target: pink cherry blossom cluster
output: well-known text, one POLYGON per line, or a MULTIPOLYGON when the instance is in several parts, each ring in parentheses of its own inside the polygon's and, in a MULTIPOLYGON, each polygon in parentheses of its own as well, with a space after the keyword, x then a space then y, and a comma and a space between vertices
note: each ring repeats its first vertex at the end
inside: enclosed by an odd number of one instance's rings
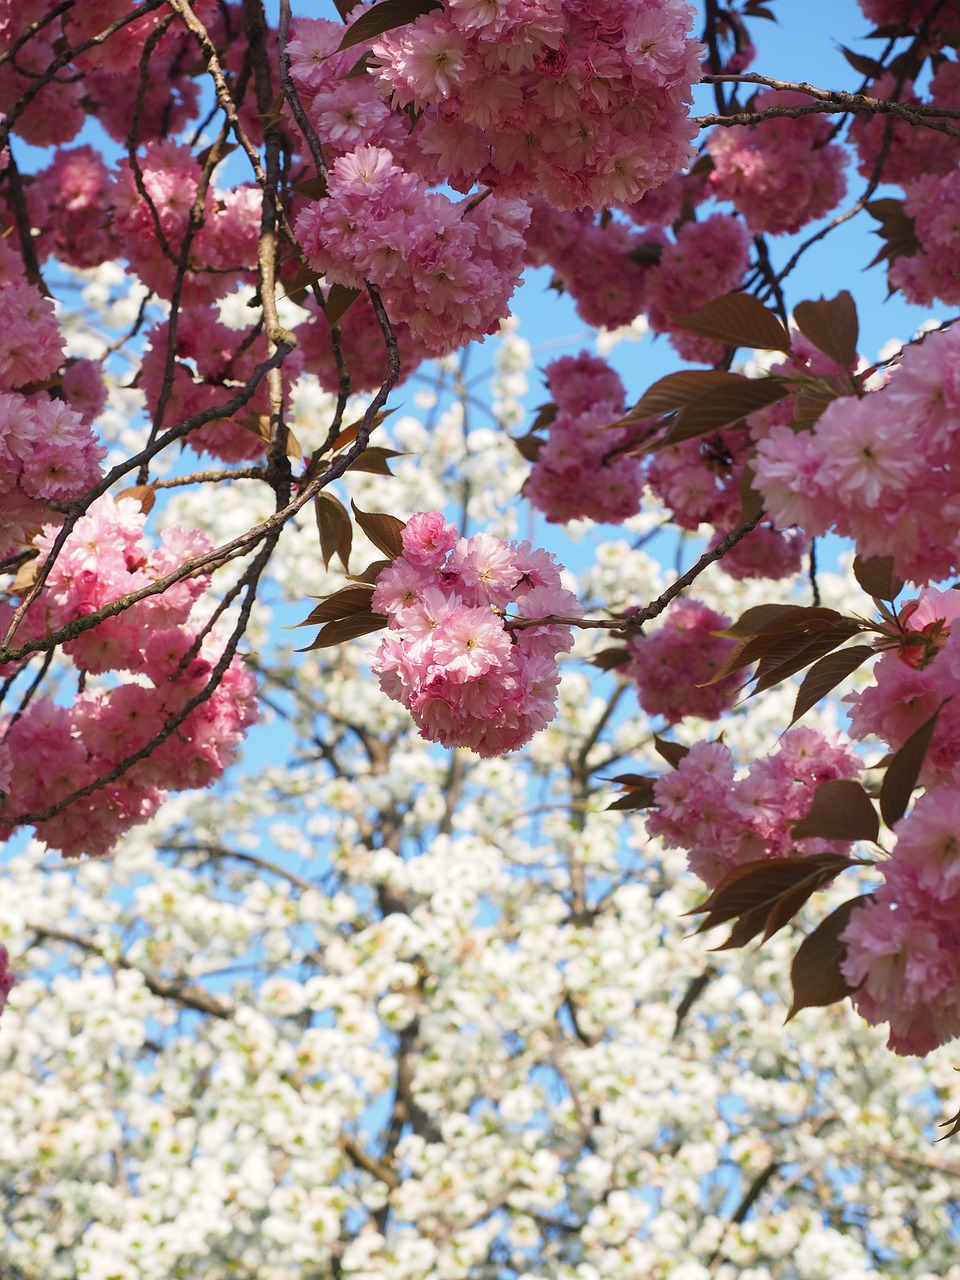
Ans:
POLYGON ((549 364, 544 372, 558 412, 549 427, 549 438, 540 450, 523 492, 528 500, 553 523, 583 518, 616 524, 639 511, 642 488, 642 464, 623 453, 631 434, 627 428, 604 429, 625 412, 624 387, 617 373, 604 361, 585 352, 575 357, 564 357, 549 364))
MULTIPOLYGON (((58 518, 48 504, 77 497, 102 478, 100 465, 106 451, 96 440, 87 419, 63 399, 52 399, 46 385, 55 381, 63 359, 63 342, 50 300, 11 269, 0 289, 0 560, 17 554, 43 522, 58 518), (37 383, 45 389, 30 390, 37 383)), ((86 407, 95 410, 101 402, 83 371, 70 379, 82 402, 85 390, 93 395, 86 407)))
POLYGON ((568 213, 553 210, 544 200, 533 198, 532 217, 526 240, 525 259, 528 265, 552 267, 554 274, 554 283, 568 293, 574 302, 578 315, 588 324, 611 327, 629 324, 647 309, 647 278, 667 241, 666 235, 658 228, 642 233, 614 218, 600 224, 590 212, 568 213))
POLYGON ((884 881, 871 898, 855 908, 843 936, 848 950, 843 973, 857 989, 852 999, 861 1014, 871 1023, 889 1022, 889 1047, 902 1054, 924 1054, 960 1033, 960 934, 957 924, 960 901, 960 711, 955 708, 960 663, 960 593, 929 588, 899 611, 896 645, 885 652, 874 668, 874 685, 846 697, 851 707, 851 733, 859 739, 878 735, 895 750, 939 708, 939 715, 919 780, 926 790, 897 829, 897 841, 891 857, 879 865, 884 881))
MULTIPOLYGON (((184 307, 178 312, 173 379, 166 402, 163 424, 166 428, 197 413, 225 404, 252 374, 256 364, 267 357, 267 336, 253 328, 237 332, 220 323, 216 307, 196 305, 184 307)), ((192 431, 184 439, 197 453, 208 453, 230 463, 261 458, 268 444, 257 431, 245 428, 232 418, 217 418, 192 431)), ((156 412, 165 383, 170 323, 165 321, 151 328, 142 361, 139 381, 152 414, 156 412)), ((268 390, 264 381, 238 415, 239 420, 254 423, 269 412, 268 390)), ((302 356, 296 349, 284 363, 288 376, 293 377, 303 368, 302 356)))
MULTIPOLYGON (((883 181, 904 185, 928 174, 942 175, 951 171, 960 159, 960 139, 934 130, 916 129, 894 116, 858 116, 850 125, 847 137, 857 150, 859 172, 869 179, 881 163, 883 181)), ((949 108, 960 108, 960 63, 946 57, 938 66, 928 85, 924 98, 928 104, 949 108)), ((869 90, 871 97, 894 100, 907 105, 918 105, 921 101, 910 80, 901 84, 894 72, 887 72, 872 82, 869 90)))
POLYGON ((960 1034, 960 827, 960 785, 937 787, 921 796, 900 826, 893 857, 882 865, 884 881, 872 896, 854 909, 843 935, 847 953, 842 967, 845 978, 856 989, 851 999, 860 1014, 871 1024, 889 1022, 888 1048, 900 1054, 923 1055, 960 1034))
POLYGON ((929 306, 936 298, 952 306, 960 302, 960 267, 957 262, 960 251, 960 221, 957 217, 957 205, 960 198, 960 172, 956 168, 945 174, 923 174, 905 185, 904 211, 912 220, 919 245, 915 253, 898 255, 891 263, 888 272, 889 286, 900 291, 909 302, 929 306))
POLYGON ((694 12, 683 0, 448 0, 444 5, 381 37, 374 47, 377 73, 396 105, 424 113, 416 138, 421 153, 436 156, 437 173, 459 190, 468 191, 478 179, 503 194, 522 196, 541 191, 557 209, 599 209, 618 201, 633 201, 677 172, 692 158, 691 139, 696 131, 687 118, 691 84, 699 78, 700 45, 686 35, 694 12))
MULTIPOLYGON (((112 189, 112 227, 119 255, 129 259, 141 280, 161 297, 171 298, 192 207, 198 196, 202 172, 200 162, 188 146, 165 141, 149 143, 138 160, 143 196, 128 158, 120 161, 118 177, 112 189)), ((184 303, 212 302, 226 294, 242 279, 253 283, 261 216, 261 196, 258 187, 241 185, 215 198, 211 187, 206 188, 201 222, 191 243, 180 297, 184 303)))
MULTIPOLYGON (((742 511, 741 479, 752 448, 747 432, 741 429, 731 428, 658 449, 645 460, 645 480, 651 492, 670 510, 672 522, 694 533, 701 524, 712 525, 715 531, 712 541, 713 546, 737 526, 742 511)), ((789 576, 799 571, 805 542, 803 536, 795 531, 783 530, 766 521, 755 528, 724 555, 719 564, 721 570, 734 579, 755 578, 775 579, 789 576)))
MULTIPOLYGON (((750 257, 750 240, 740 217, 716 212, 702 221, 681 221, 672 242, 663 228, 652 221, 642 232, 613 219, 596 224, 590 215, 558 212, 542 202, 534 202, 534 214, 527 238, 526 260, 533 266, 551 265, 558 283, 570 293, 582 318, 589 323, 610 326, 628 324, 637 316, 645 313, 652 329, 668 335, 673 346, 685 359, 710 364, 720 361, 727 350, 720 342, 697 336, 684 329, 677 318, 742 285, 750 257)), ((628 211, 637 219, 644 212, 669 224, 685 189, 695 201, 701 198, 701 182, 684 182, 686 186, 675 186, 661 201, 656 191, 628 211)))
MULTIPOLYGON (((80 672, 84 688, 69 708, 42 697, 0 723, 0 835, 8 836, 23 815, 43 812, 103 776, 151 742, 188 701, 204 689, 224 647, 215 629, 204 635, 190 613, 208 583, 203 575, 177 581, 160 594, 148 596, 62 645, 80 672), (87 683, 88 677, 125 673, 125 679, 87 683)), ((117 779, 34 824, 39 838, 69 856, 106 853, 124 830, 152 815, 168 791, 209 785, 220 776, 256 715, 255 678, 234 658, 210 696, 191 711, 178 727, 117 779)), ((187 559, 210 549, 210 539, 198 531, 166 529, 159 546, 149 546, 142 535, 146 516, 133 498, 101 497, 77 523, 52 567, 45 591, 29 609, 17 639, 39 638, 171 573, 187 559)), ((48 526, 35 542, 43 557, 51 551, 55 530, 48 526)), ((12 608, 2 605, 0 621, 6 625, 12 608)))
MULTIPOLYGON (((752 126, 737 125, 714 131, 707 140, 707 150, 714 164, 709 183, 717 199, 730 200, 743 216, 751 233, 791 234, 835 208, 845 193, 846 151, 830 139, 834 125, 829 117, 811 114, 795 118, 775 117, 752 126)), ((801 93, 768 89, 757 94, 751 105, 757 111, 804 105, 811 101, 801 93)))
POLYGON ((955 693, 960 672, 960 628, 952 626, 960 615, 960 593, 927 588, 916 603, 901 611, 898 645, 886 651, 874 667, 874 684, 849 695, 851 736, 861 739, 877 736, 895 750, 941 707, 935 731, 925 757, 919 782, 926 787, 960 783, 960 708, 955 693))
POLYGON ((363 147, 334 161, 328 180, 328 198, 308 205, 296 218, 295 231, 314 268, 333 283, 360 288, 366 279, 379 287, 389 316, 407 324, 417 340, 433 355, 440 355, 497 330, 523 269, 523 238, 530 212, 522 201, 497 198, 455 203, 443 194, 426 190, 382 148, 363 147))
POLYGON ((651 716, 664 716, 668 724, 675 724, 686 716, 715 720, 734 705, 744 679, 737 671, 715 680, 734 644, 733 640, 716 634, 730 626, 730 619, 695 600, 683 597, 671 604, 660 627, 651 633, 631 637, 626 645, 630 660, 617 670, 635 683, 641 707, 651 716))
POLYGON ((508 628, 508 618, 526 621, 551 617, 580 618, 583 610, 574 595, 562 587, 559 568, 553 556, 526 543, 508 543, 484 532, 465 539, 436 511, 416 513, 403 529, 403 553, 380 573, 373 595, 371 608, 389 616, 389 628, 376 649, 371 662, 384 692, 408 708, 422 736, 447 747, 464 746, 483 756, 493 756, 517 749, 554 718, 559 678, 556 655, 571 648, 570 626, 547 623, 508 628))
POLYGON ((789 426, 773 426, 759 441, 755 458, 756 486, 763 496, 766 509, 782 529, 799 524, 808 535, 820 535, 832 529, 855 540, 861 556, 893 555, 897 574, 919 584, 945 578, 960 567, 960 507, 955 486, 960 460, 960 386, 956 374, 960 345, 960 330, 939 331, 906 348, 884 387, 859 398, 850 395, 831 402, 810 431, 795 431, 789 426))
POLYGON ((737 777, 731 749, 719 742, 695 744, 675 769, 658 778, 654 786, 655 807, 647 818, 647 829, 671 846, 688 849, 691 869, 712 889, 731 869, 751 861, 817 853, 846 847, 813 838, 795 840, 790 837, 790 824, 807 814, 817 787, 827 780, 858 777, 863 762, 840 738, 802 727, 791 729, 781 737, 776 753, 753 761, 745 776, 737 777))

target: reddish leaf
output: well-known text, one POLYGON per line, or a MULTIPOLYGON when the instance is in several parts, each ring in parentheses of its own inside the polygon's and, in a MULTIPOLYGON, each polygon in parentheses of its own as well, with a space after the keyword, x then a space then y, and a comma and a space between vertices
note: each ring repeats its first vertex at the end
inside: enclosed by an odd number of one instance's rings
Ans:
POLYGON ((858 584, 870 595, 876 599, 893 601, 903 588, 904 582, 893 574, 893 556, 876 556, 865 559, 858 555, 854 558, 853 571, 858 584))
POLYGON ((375 446, 368 446, 361 455, 345 469, 368 473, 385 475, 389 476, 393 474, 388 465, 390 459, 400 456, 404 456, 402 452, 375 446))
POLYGON ((829 840, 849 841, 864 840, 875 842, 879 835, 879 819, 873 804, 860 783, 850 779, 835 779, 820 784, 815 793, 810 809, 804 817, 792 825, 791 834, 796 838, 818 837, 829 840))
POLYGON ((903 817, 917 783, 917 779, 932 738, 940 711, 945 703, 941 703, 935 712, 913 732, 891 758, 885 773, 880 795, 880 811, 887 826, 891 828, 903 817))
POLYGON ((846 955, 846 947, 840 937, 847 925, 853 909, 866 901, 866 896, 857 896, 845 902, 824 919, 816 929, 804 939, 794 958, 791 969, 793 999, 786 1021, 792 1019, 801 1009, 826 1006, 841 1000, 857 989, 848 984, 841 971, 841 965, 846 955))
POLYGON ((727 940, 715 950, 724 950, 743 945, 762 932, 764 942, 786 924, 814 892, 828 883, 842 870, 855 863, 852 859, 833 853, 752 861, 735 868, 725 876, 702 905, 689 914, 707 913, 696 932, 702 932, 732 920, 736 922, 727 940))
POLYGON ((738 375, 727 375, 738 379, 739 385, 729 384, 723 387, 718 387, 688 404, 678 412, 667 434, 660 443, 662 447, 710 432, 739 421, 753 412, 785 398, 789 393, 788 385, 781 379, 771 376, 758 379, 740 379, 738 375))
POLYGON ((654 745, 658 753, 672 768, 676 768, 689 752, 689 748, 681 744, 669 741, 658 735, 654 735, 654 745))
POLYGON ((298 652, 307 652, 315 649, 334 646, 384 628, 388 625, 389 620, 386 615, 375 614, 368 611, 330 622, 321 629, 313 643, 298 652))
POLYGON ((382 0, 362 14, 345 33, 338 48, 338 52, 359 43, 365 43, 385 32, 415 21, 420 16, 442 6, 439 0, 382 0))
POLYGON ((644 775, 626 774, 610 780, 618 783, 626 794, 619 797, 608 806, 608 810, 631 810, 651 807, 654 797, 653 791, 655 779, 644 775))
POLYGON ((711 391, 744 381, 741 376, 721 371, 689 370, 667 375, 653 384, 627 414, 626 418, 631 421, 659 417, 676 411, 711 391))
POLYGON ((377 580, 384 569, 388 567, 392 561, 388 560, 378 560, 369 565, 358 575, 348 575, 351 582, 366 583, 372 586, 375 585, 377 580))
POLYGON ((540 451, 546 443, 545 437, 529 433, 521 437, 513 438, 513 443, 526 461, 533 463, 537 460, 540 451))
POLYGON ((293 189, 297 194, 308 200, 317 201, 324 199, 327 194, 327 186, 325 178, 321 175, 317 175, 294 184, 293 189))
MULTIPOLYGON (((351 443, 356 439, 363 424, 364 419, 361 417, 343 429, 339 434, 333 444, 333 451, 338 450, 351 443)), ((375 416, 371 428, 371 433, 392 413, 392 409, 380 410, 375 416)))
POLYGON ((913 256, 920 248, 913 219, 906 214, 903 201, 889 198, 868 202, 865 206, 868 213, 879 221, 881 225, 874 232, 885 242, 869 266, 884 260, 892 261, 899 256, 913 256))
POLYGON ((536 433, 546 429, 551 426, 557 417, 558 409, 557 405, 552 402, 547 402, 539 407, 535 418, 530 428, 530 433, 536 433))
POLYGON ((296 627, 321 624, 331 621, 370 611, 370 601, 374 587, 364 584, 359 584, 342 588, 320 602, 303 622, 293 625, 296 627))
POLYGON ((807 667, 841 645, 862 627, 854 620, 845 620, 841 623, 831 625, 813 625, 802 633, 783 637, 761 658, 756 670, 753 694, 765 691, 807 667))
POLYGON ((600 651, 590 659, 591 664, 603 670, 612 670, 624 665, 630 660, 630 655, 627 649, 611 647, 600 651))
POLYGON ((300 302, 308 288, 322 280, 322 273, 317 272, 305 264, 301 264, 292 280, 286 283, 286 297, 295 302, 300 302))
POLYGON ((731 638, 741 638, 753 636, 767 623, 778 617, 792 612, 801 606, 770 604, 764 604, 749 608, 741 615, 739 619, 728 628, 715 634, 731 638))
POLYGON ((755 479, 755 473, 752 467, 745 465, 742 470, 739 485, 739 493, 741 506, 739 518, 734 528, 735 532, 752 520, 761 512, 763 505, 763 496, 752 486, 755 479))
POLYGON ((332 284, 324 300, 324 312, 328 325, 332 328, 337 325, 347 311, 360 296, 361 290, 344 286, 340 284, 332 284))
POLYGON ((735 347, 746 347, 769 350, 777 350, 789 355, 791 348, 789 334, 774 314, 752 295, 741 292, 732 292, 715 299, 692 313, 672 316, 675 324, 696 334, 715 339, 735 347))
POLYGON ((809 709, 830 692, 843 680, 877 652, 870 645, 858 645, 832 652, 815 662, 806 675, 798 691, 791 720, 791 726, 809 709))
POLYGON ((156 499, 156 491, 153 484, 131 486, 116 494, 116 500, 123 498, 131 498, 139 503, 142 511, 146 514, 152 510, 156 499))
POLYGON ((834 299, 821 298, 815 301, 805 301, 798 303, 794 309, 794 318, 802 333, 821 351, 832 359, 843 369, 855 368, 858 358, 858 321, 855 302, 847 290, 843 290, 834 299))
POLYGON ((333 555, 338 555, 345 571, 349 572, 349 557, 352 545, 352 525, 348 513, 336 497, 323 490, 317 494, 314 505, 324 567, 328 567, 333 555))
POLYGON ((877 79, 884 74, 885 70, 882 64, 871 58, 854 52, 840 44, 839 50, 851 67, 862 75, 871 79, 877 79))
POLYGON ((369 513, 361 511, 353 501, 352 507, 359 526, 373 544, 392 560, 402 554, 402 541, 401 536, 405 523, 396 517, 386 513, 369 513))

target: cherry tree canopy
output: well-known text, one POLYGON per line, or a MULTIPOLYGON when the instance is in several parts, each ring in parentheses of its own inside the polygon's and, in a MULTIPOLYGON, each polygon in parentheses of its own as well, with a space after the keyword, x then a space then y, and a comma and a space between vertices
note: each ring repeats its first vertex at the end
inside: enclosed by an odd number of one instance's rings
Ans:
POLYGON ((787 79, 763 64, 764 30, 797 19, 779 0, 691 6, 683 0, 339 0, 326 12, 244 0, 0 0, 0 833, 12 846, 0 923, 6 1233, 0 1258, 13 1277, 562 1277, 959 1277, 949 1151, 929 1146, 929 1124, 949 1113, 950 1042, 960 1034, 960 746, 960 491, 960 334, 942 314, 960 302, 960 9, 954 0, 860 0, 841 85, 787 79), (536 326, 511 313, 524 272, 537 272, 588 329, 584 348, 538 358, 536 326), (915 309, 883 349, 861 337, 865 278, 915 309), (808 265, 852 224, 876 236, 810 286, 808 265), (619 342, 659 334, 660 366, 642 372, 619 342))

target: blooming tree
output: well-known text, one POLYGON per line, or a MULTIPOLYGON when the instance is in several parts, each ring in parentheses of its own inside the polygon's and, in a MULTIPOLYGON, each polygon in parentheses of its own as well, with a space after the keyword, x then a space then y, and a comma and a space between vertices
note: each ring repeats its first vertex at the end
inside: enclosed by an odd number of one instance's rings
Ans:
MULTIPOLYGON (((73 858, 137 849, 170 794, 212 786, 234 759, 264 705, 304 733, 332 771, 326 795, 338 824, 319 827, 329 868, 316 881, 278 868, 311 906, 230 922, 272 880, 210 878, 210 911, 186 931, 198 950, 119 939, 149 916, 151 893, 130 870, 141 916, 127 901, 72 935, 52 906, 12 915, 0 957, 0 997, 9 996, 18 957, 49 942, 108 959, 146 1003, 124 1071, 130 1091, 148 1085, 156 1058, 196 1053, 203 1098, 221 1067, 270 1043, 277 1088, 312 1097, 343 1070, 355 1081, 326 1133, 372 1181, 357 1199, 314 1198, 331 1268, 378 1275, 410 1224, 414 1267, 521 1269, 524 1247, 554 1252, 535 1266, 579 1266, 590 1223, 573 1171, 596 1156, 592 1193, 632 1240, 642 1171, 606 1173, 604 1096, 592 1096, 621 1032, 631 1045, 653 1040, 634 1018, 646 990, 644 950, 602 940, 634 903, 644 931, 677 941, 662 920, 667 906, 732 926, 726 946, 778 939, 766 949, 787 968, 779 932, 799 913, 807 932, 790 965, 793 1014, 848 998, 867 1024, 889 1024, 887 1045, 922 1057, 960 1034, 960 336, 934 321, 883 358, 863 358, 852 278, 805 298, 795 282, 808 250, 855 216, 873 219, 890 290, 925 308, 959 301, 956 213, 960 16, 948 0, 860 0, 874 55, 845 51, 854 83, 847 89, 789 82, 751 71, 755 34, 775 13, 757 0, 695 12, 684 0, 339 0, 327 17, 280 2, 275 24, 257 0, 8 0, 0 5, 0 830, 73 858), (666 337, 681 367, 631 390, 601 353, 551 360, 544 372, 548 400, 522 429, 509 360, 524 362, 508 316, 526 266, 548 268, 585 322, 611 331, 638 322, 666 337), (466 344, 503 332, 496 424, 464 454, 445 446, 442 411, 424 427, 390 416, 398 387, 431 359, 460 419, 470 398, 456 355, 466 344), (551 549, 517 534, 525 502, 550 524, 618 526, 639 540, 663 525, 701 541, 688 569, 630 580, 628 542, 587 574, 579 597, 551 549), (316 685, 338 741, 311 733, 301 705, 275 701, 274 593, 314 598, 306 658, 279 682, 316 685), (524 815, 516 848, 490 826, 511 804, 561 809, 564 840, 590 845, 588 814, 611 804, 591 873, 571 865, 523 861, 540 843, 524 815), (277 1027, 238 1016, 191 972, 265 961, 279 971, 257 988, 277 1027), (478 1062, 515 1064, 521 1097, 485 1156, 478 1062), (638 982, 631 1004, 592 994, 581 1008, 566 986, 587 924, 600 989, 638 982), (817 570, 816 546, 845 538, 853 565, 844 587, 817 570), (424 1028, 455 1014, 477 1054, 449 1072, 459 1050, 424 1028), (395 1080, 389 1121, 372 1146, 354 1133, 395 1080), (395 770, 418 817, 363 792, 395 770), (182 1006, 221 1032, 155 1038, 182 1006), (485 928, 492 958, 476 993, 458 1004, 485 928), (397 702, 427 745, 403 765, 397 702), (444 877, 471 868, 470 893, 443 906, 444 877), (525 970, 543 1006, 510 1013, 525 970), (547 1049, 559 1036, 590 1052, 576 1067, 547 1049), (679 889, 681 850, 710 893, 679 889), (377 702, 356 691, 360 661, 378 676, 377 702), (608 700, 591 721, 587 669, 608 700), (847 681, 842 717, 817 707, 847 681), (442 1063, 442 1102, 430 1100, 429 1063, 442 1063), (694 84, 710 86, 713 110, 694 113, 694 84), (449 1176, 458 1208, 436 1215, 449 1176)), ((113 1153, 115 1184, 132 1204, 155 1175, 145 1112, 125 1119, 97 1159, 113 1153)), ((337 1172, 275 1170, 271 1233, 337 1172)), ((178 878, 234 857, 224 841, 169 837, 178 878)), ((233 1238, 224 1248, 251 1275, 273 1265, 233 1238)), ((864 1230, 857 1266, 901 1246, 864 1230)), ((84 1253, 28 1263, 97 1274, 84 1253)), ((706 1272, 726 1264, 726 1226, 707 1248, 706 1272)), ((84 1207, 63 1207, 64 1241, 84 1207)))

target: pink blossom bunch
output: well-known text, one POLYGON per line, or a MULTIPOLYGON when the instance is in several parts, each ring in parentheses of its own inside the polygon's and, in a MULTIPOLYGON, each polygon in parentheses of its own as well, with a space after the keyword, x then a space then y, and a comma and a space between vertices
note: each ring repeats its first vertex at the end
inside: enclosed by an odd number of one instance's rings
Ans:
POLYGON ((671 604, 660 627, 650 633, 631 637, 626 644, 630 659, 618 672, 635 683, 641 707, 651 716, 664 716, 668 724, 675 724, 687 715, 709 720, 716 719, 735 704, 743 679, 741 672, 734 672, 718 681, 714 680, 733 647, 733 641, 716 633, 730 626, 731 620, 695 600, 683 598, 671 604))
POLYGON ((854 908, 842 937, 847 947, 842 973, 855 989, 852 1000, 859 1013, 871 1024, 889 1023, 888 1047, 898 1053, 923 1055, 960 1033, 960 786, 939 786, 921 796, 898 829, 897 842, 891 858, 882 864, 883 882, 870 898, 854 908))
POLYGON ((675 243, 667 246, 649 272, 647 279, 648 296, 646 312, 651 328, 667 334, 672 345, 683 358, 697 363, 716 364, 723 358, 726 348, 723 343, 695 335, 684 329, 675 318, 697 310, 711 300, 740 287, 749 264, 750 240, 741 220, 733 215, 716 213, 701 221, 685 221, 677 230, 675 243))
POLYGON ((58 150, 51 163, 36 175, 27 190, 27 201, 32 223, 41 231, 34 241, 41 259, 52 255, 65 264, 81 268, 94 267, 118 255, 109 217, 111 180, 109 171, 100 154, 90 145, 58 150))
POLYGON ((426 191, 383 148, 363 147, 334 161, 328 180, 329 198, 310 204, 296 218, 295 229, 312 266, 330 282, 361 288, 365 278, 380 288, 390 318, 406 323, 418 342, 435 356, 496 331, 519 281, 523 264, 523 237, 530 211, 522 201, 496 198, 456 204, 443 194, 426 191))
POLYGON ((524 489, 526 499, 553 523, 583 518, 616 524, 639 511, 642 489, 642 463, 623 452, 631 434, 626 428, 605 429, 625 412, 624 387, 617 373, 604 361, 585 352, 575 357, 564 357, 546 366, 546 378, 558 412, 549 427, 549 438, 540 450, 524 489))
POLYGON ((437 172, 459 190, 468 191, 478 179, 504 194, 525 196, 539 190, 557 209, 601 208, 615 202, 635 200, 682 168, 692 156, 691 139, 695 131, 688 118, 691 84, 699 78, 700 44, 686 36, 694 11, 682 0, 448 0, 444 5, 381 37, 374 47, 378 76, 397 106, 424 112, 416 138, 421 153, 436 155, 437 172))
MULTIPOLYGON (((905 121, 894 116, 857 116, 848 127, 848 139, 855 146, 859 159, 859 173, 870 178, 882 161, 882 180, 903 185, 929 174, 942 175, 951 172, 960 158, 960 139, 931 130, 913 128, 905 121)), ((960 62, 944 58, 931 79, 927 91, 927 104, 950 108, 960 107, 960 62)), ((872 97, 884 99, 891 98, 906 105, 918 105, 922 102, 909 80, 902 84, 894 73, 888 72, 872 82, 869 92, 872 97)))
POLYGON ((831 402, 810 431, 796 432, 788 426, 774 426, 759 440, 755 459, 756 487, 763 495, 766 509, 781 529, 799 524, 808 535, 820 535, 832 529, 855 540, 861 556, 893 555, 897 574, 919 584, 944 578, 960 567, 960 505, 955 481, 960 461, 960 385, 956 372, 960 346, 960 332, 952 330, 933 333, 905 350, 886 386, 861 398, 848 396, 831 402))
MULTIPOLYGON (((828 116, 811 114, 795 118, 775 117, 751 126, 737 125, 712 132, 706 146, 715 167, 710 176, 710 187, 719 199, 730 200, 743 216, 751 233, 782 234, 795 232, 835 208, 845 193, 846 152, 840 145, 829 141, 833 126, 828 116)), ((757 111, 805 105, 810 100, 801 93, 768 89, 757 94, 752 107, 757 111)))
MULTIPOLYGON (((387 354, 383 335, 369 297, 365 293, 352 304, 338 321, 342 358, 354 393, 377 389, 387 377, 387 354)), ((330 327, 325 316, 317 307, 312 295, 307 294, 301 303, 311 316, 294 329, 298 345, 295 357, 302 362, 305 371, 315 376, 325 390, 335 393, 339 390, 339 373, 331 342, 330 327)), ((394 323, 402 381, 418 367, 429 353, 416 341, 407 325, 398 321, 394 323)))
POLYGON ((905 185, 904 211, 912 219, 919 246, 913 254, 900 254, 889 264, 888 279, 891 288, 898 289, 910 303, 929 305, 937 298, 950 305, 960 304, 960 218, 957 211, 960 198, 960 172, 955 167, 946 174, 922 174, 905 185))
MULTIPOLYGON (((256 364, 267 357, 267 340, 261 332, 230 330, 218 320, 216 308, 198 305, 184 307, 177 315, 176 353, 172 386, 167 400, 163 425, 167 428, 192 415, 225 404, 252 374, 256 364)), ((184 439, 197 453, 207 453, 229 462, 258 459, 266 449, 266 440, 255 430, 249 430, 230 418, 216 418, 189 433, 184 439)), ((151 412, 156 412, 164 384, 170 324, 165 321, 151 328, 139 378, 151 412)), ((265 380, 238 415, 239 421, 253 422, 269 412, 268 390, 265 380)), ((294 351, 284 364, 285 375, 294 378, 302 368, 301 353, 294 351)))
POLYGON ((588 324, 610 327, 630 324, 647 307, 647 282, 652 265, 667 242, 667 236, 657 228, 641 233, 621 221, 610 219, 601 225, 590 212, 572 213, 554 210, 541 199, 533 199, 531 223, 526 238, 525 260, 531 266, 549 265, 554 270, 554 281, 568 293, 574 302, 578 315, 588 324))
MULTIPOLYGON (((84 677, 128 673, 125 682, 87 687, 68 708, 42 697, 0 723, 0 776, 5 794, 0 805, 0 832, 4 837, 30 813, 42 813, 106 774, 158 737, 156 747, 115 779, 49 817, 33 819, 38 837, 70 856, 106 853, 123 831, 151 816, 168 791, 208 785, 222 774, 256 714, 254 677, 235 658, 212 693, 190 712, 174 732, 164 735, 165 724, 204 688, 223 651, 223 640, 213 631, 203 636, 191 620, 192 608, 208 583, 205 576, 184 579, 84 632, 62 646, 84 677)), ((143 539, 144 514, 135 499, 103 497, 78 521, 51 570, 47 589, 28 611, 19 638, 39 637, 84 617, 175 570, 188 558, 210 549, 210 539, 198 531, 166 529, 159 546, 151 547, 143 539)), ((42 555, 50 553, 55 530, 49 526, 35 542, 42 555)), ((5 604, 0 611, 5 626, 11 611, 5 604)))
POLYGON ((845 847, 815 838, 792 840, 788 828, 808 811, 816 789, 825 781, 859 776, 861 765, 859 757, 837 737, 806 728, 793 728, 783 735, 775 753, 752 762, 745 777, 736 777, 733 757, 728 747, 719 742, 695 744, 676 769, 658 778, 654 786, 655 807, 647 818, 647 830, 672 846, 688 849, 691 869, 712 889, 731 869, 751 861, 809 854, 845 847))
POLYGON ((955 9, 950 3, 944 4, 939 0, 858 0, 860 9, 868 19, 879 27, 902 28, 905 33, 919 30, 922 26, 927 39, 933 41, 944 27, 948 32, 952 23, 956 24, 955 9))
POLYGON ((373 596, 371 608, 389 616, 389 627, 370 660, 384 692, 408 708, 422 736, 447 747, 464 746, 485 757, 517 749, 554 718, 559 677, 556 655, 573 645, 568 626, 549 623, 508 629, 505 619, 579 618, 583 612, 574 594, 562 588, 558 564, 552 556, 525 543, 509 543, 483 532, 464 540, 438 511, 416 513, 403 529, 403 553, 380 573, 373 596))
POLYGON ((67 501, 85 492, 102 476, 100 464, 107 451, 97 443, 88 422, 62 399, 51 399, 47 390, 29 391, 30 384, 54 379, 63 359, 63 342, 50 300, 21 278, 0 288, 0 559, 20 551, 41 524, 55 517, 48 504, 67 501))
POLYGON ((960 706, 955 695, 960 674, 960 627, 953 626, 960 614, 960 597, 955 591, 940 592, 930 587, 900 612, 901 631, 896 646, 885 651, 873 669, 874 684, 846 696, 850 709, 850 734, 858 740, 877 736, 894 750, 902 746, 909 736, 940 709, 935 731, 924 760, 920 781, 925 786, 960 784, 960 706))
MULTIPOLYGON (((200 186, 202 171, 199 161, 189 147, 165 141, 149 143, 138 161, 145 198, 128 159, 122 160, 112 192, 112 226, 118 251, 126 258, 144 283, 162 297, 170 299, 176 281, 181 248, 200 186)), ((186 303, 211 302, 231 291, 238 281, 254 278, 262 203, 258 188, 238 187, 215 201, 212 187, 208 187, 203 202, 202 225, 197 228, 190 246, 180 297, 186 303)))
MULTIPOLYGON (((372 54, 372 41, 358 43, 337 53, 344 31, 344 24, 323 19, 298 18, 294 28, 294 37, 287 46, 291 76, 303 105, 329 159, 351 152, 365 145, 383 147, 396 154, 404 154, 410 130, 410 121, 392 108, 375 75, 350 75, 351 70, 372 54)), ((365 11, 358 6, 346 20, 349 27, 365 11)), ((411 158, 416 149, 411 145, 411 158)))

